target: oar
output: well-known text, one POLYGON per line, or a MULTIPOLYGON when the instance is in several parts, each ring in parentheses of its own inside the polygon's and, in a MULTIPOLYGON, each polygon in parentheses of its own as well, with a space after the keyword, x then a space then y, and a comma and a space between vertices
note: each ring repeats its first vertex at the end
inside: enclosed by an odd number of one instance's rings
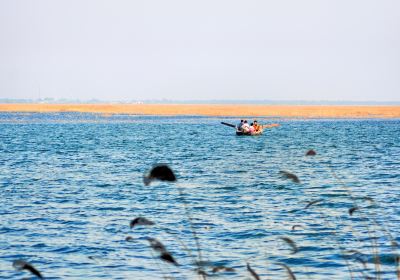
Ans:
POLYGON ((231 127, 236 128, 236 126, 235 125, 224 122, 221 122, 221 124, 231 127))
POLYGON ((274 123, 275 124, 262 125, 260 126, 264 129, 265 128, 269 128, 276 127, 280 126, 280 124, 274 123))

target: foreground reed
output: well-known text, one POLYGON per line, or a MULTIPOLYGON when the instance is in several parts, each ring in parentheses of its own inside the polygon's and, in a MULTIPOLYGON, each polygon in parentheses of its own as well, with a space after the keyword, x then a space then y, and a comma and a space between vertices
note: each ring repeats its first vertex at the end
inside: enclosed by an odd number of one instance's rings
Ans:
MULTIPOLYGON (((321 207, 326 203, 333 203, 324 198, 315 199, 299 206, 299 211, 317 211, 324 223, 333 229, 330 234, 332 238, 336 243, 338 250, 346 265, 350 279, 383 279, 382 270, 381 249, 378 240, 378 233, 382 234, 389 240, 395 267, 395 273, 392 277, 400 280, 400 262, 399 247, 394 236, 376 217, 377 213, 373 214, 368 210, 370 206, 378 207, 372 197, 357 197, 352 191, 335 173, 330 167, 333 179, 342 186, 353 206, 347 209, 349 219, 356 216, 363 219, 366 223, 370 253, 373 258, 372 261, 366 257, 367 255, 360 250, 341 243, 339 232, 336 225, 332 225, 330 217, 321 207), (366 201, 370 204, 364 207, 359 201, 366 201), (373 268, 369 267, 372 262, 373 268)), ((188 222, 191 234, 195 244, 196 257, 192 253, 193 249, 182 241, 178 236, 174 235, 194 265, 193 276, 204 280, 211 276, 214 278, 221 273, 235 273, 237 269, 223 266, 206 266, 203 261, 200 241, 189 205, 184 196, 184 190, 176 185, 180 200, 183 204, 185 217, 188 222)), ((145 238, 149 242, 149 247, 155 260, 166 265, 183 269, 179 260, 167 249, 168 245, 153 237, 149 236, 145 238)), ((177 181, 177 177, 168 165, 155 165, 143 179, 144 184, 148 186, 154 181, 158 180, 173 184, 177 181)), ((145 217, 136 217, 129 222, 130 230, 137 230, 141 227, 151 227, 156 226, 158 222, 145 217)), ((13 266, 18 270, 26 270, 38 278, 43 279, 42 274, 31 264, 23 260, 15 260, 13 266)), ((291 256, 301 252, 301 245, 296 242, 294 238, 287 236, 278 236, 276 240, 281 240, 290 250, 291 256)), ((241 269, 248 272, 248 276, 256 280, 264 279, 257 269, 253 268, 250 261, 245 261, 241 269)), ((289 264, 281 262, 273 263, 286 272, 288 279, 297 279, 295 270, 289 264)), ((280 171, 281 178, 296 184, 301 184, 299 177, 292 172, 280 171)), ((159 264, 159 267, 163 279, 175 279, 175 275, 167 272, 159 264)), ((292 232, 304 230, 302 225, 296 224, 291 227, 292 232)), ((352 236, 359 236, 358 230, 351 226, 351 232, 352 236)), ((304 155, 309 156, 316 156, 315 150, 310 150, 304 155)), ((134 242, 134 237, 126 236, 126 242, 134 242)), ((268 267, 264 267, 263 274, 268 273, 268 267)), ((165 233, 169 234, 168 229, 163 229, 165 233)))
MULTIPOLYGON (((364 258, 364 254, 358 250, 346 248, 345 244, 340 244, 339 233, 336 229, 331 233, 333 238, 337 240, 337 246, 348 269, 350 279, 382 279, 382 269, 380 257, 380 250, 379 245, 376 240, 377 230, 378 226, 391 242, 393 257, 395 259, 396 271, 395 277, 400 280, 398 245, 395 241, 395 239, 388 231, 384 229, 383 225, 379 225, 375 217, 367 213, 363 212, 363 207, 358 204, 359 198, 354 196, 351 190, 339 179, 337 175, 333 173, 332 177, 346 189, 348 198, 351 200, 354 206, 348 209, 348 215, 351 217, 357 214, 358 216, 367 215, 364 217, 367 222, 367 226, 371 251, 373 258, 374 269, 371 276, 368 266, 369 261, 364 258), (357 269, 359 263, 363 266, 357 269)), ((199 261, 201 261, 201 256, 200 243, 197 236, 189 208, 186 201, 183 200, 185 208, 185 213, 189 222, 197 247, 199 261)), ((291 254, 296 254, 301 250, 295 241, 289 237, 279 237, 291 250, 291 254)), ((294 173, 286 171, 279 171, 284 179, 288 179, 297 184, 301 183, 300 179, 294 173)), ((304 207, 304 210, 317 207, 325 203, 329 202, 322 198, 308 202, 304 207)), ((244 268, 249 272, 249 276, 257 280, 262 278, 251 265, 248 261, 244 268)), ((281 266, 287 273, 289 279, 296 279, 295 273, 288 264, 282 263, 275 264, 281 266)), ((197 272, 204 280, 208 276, 203 267, 198 267, 197 272)), ((328 216, 321 210, 321 215, 326 223, 330 223, 328 216)), ((292 231, 298 230, 302 230, 302 225, 292 225, 292 231)), ((316 151, 310 150, 304 155, 309 156, 316 156, 316 151)), ((373 203, 373 199, 368 196, 363 199, 373 203)), ((212 270, 214 272, 223 271, 215 266, 212 270)), ((352 234, 357 235, 357 231, 352 227, 352 234)), ((178 190, 181 196, 183 193, 182 189, 178 190)))

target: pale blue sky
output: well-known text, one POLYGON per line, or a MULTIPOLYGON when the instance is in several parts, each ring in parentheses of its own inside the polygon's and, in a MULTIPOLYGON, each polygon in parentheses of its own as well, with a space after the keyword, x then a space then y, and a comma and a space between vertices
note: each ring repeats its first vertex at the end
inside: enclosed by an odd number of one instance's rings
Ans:
POLYGON ((235 99, 400 101, 400 1, 379 0, 291 1, 238 1, 228 0, 176 1, 154 0, 133 1, 41 0, 0 0, 0 98, 38 98, 40 89, 40 97, 79 99, 129 100, 140 99, 235 99))

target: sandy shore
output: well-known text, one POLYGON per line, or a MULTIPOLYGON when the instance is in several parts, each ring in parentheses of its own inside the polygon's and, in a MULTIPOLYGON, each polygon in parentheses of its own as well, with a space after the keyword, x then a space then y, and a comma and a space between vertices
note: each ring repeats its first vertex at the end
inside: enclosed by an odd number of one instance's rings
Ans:
POLYGON ((323 118, 400 118, 400 106, 338 106, 306 105, 215 105, 173 104, 0 104, 0 112, 74 112, 99 113, 107 115, 116 114, 167 115, 189 115, 212 116, 254 116, 277 117, 323 118))

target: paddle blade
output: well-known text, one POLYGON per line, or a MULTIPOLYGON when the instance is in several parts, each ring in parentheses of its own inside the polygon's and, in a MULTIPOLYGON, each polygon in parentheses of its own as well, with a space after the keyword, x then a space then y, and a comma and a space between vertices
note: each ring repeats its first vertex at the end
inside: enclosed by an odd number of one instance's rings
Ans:
POLYGON ((262 128, 269 128, 276 127, 280 126, 280 124, 274 123, 275 124, 262 125, 262 128))

